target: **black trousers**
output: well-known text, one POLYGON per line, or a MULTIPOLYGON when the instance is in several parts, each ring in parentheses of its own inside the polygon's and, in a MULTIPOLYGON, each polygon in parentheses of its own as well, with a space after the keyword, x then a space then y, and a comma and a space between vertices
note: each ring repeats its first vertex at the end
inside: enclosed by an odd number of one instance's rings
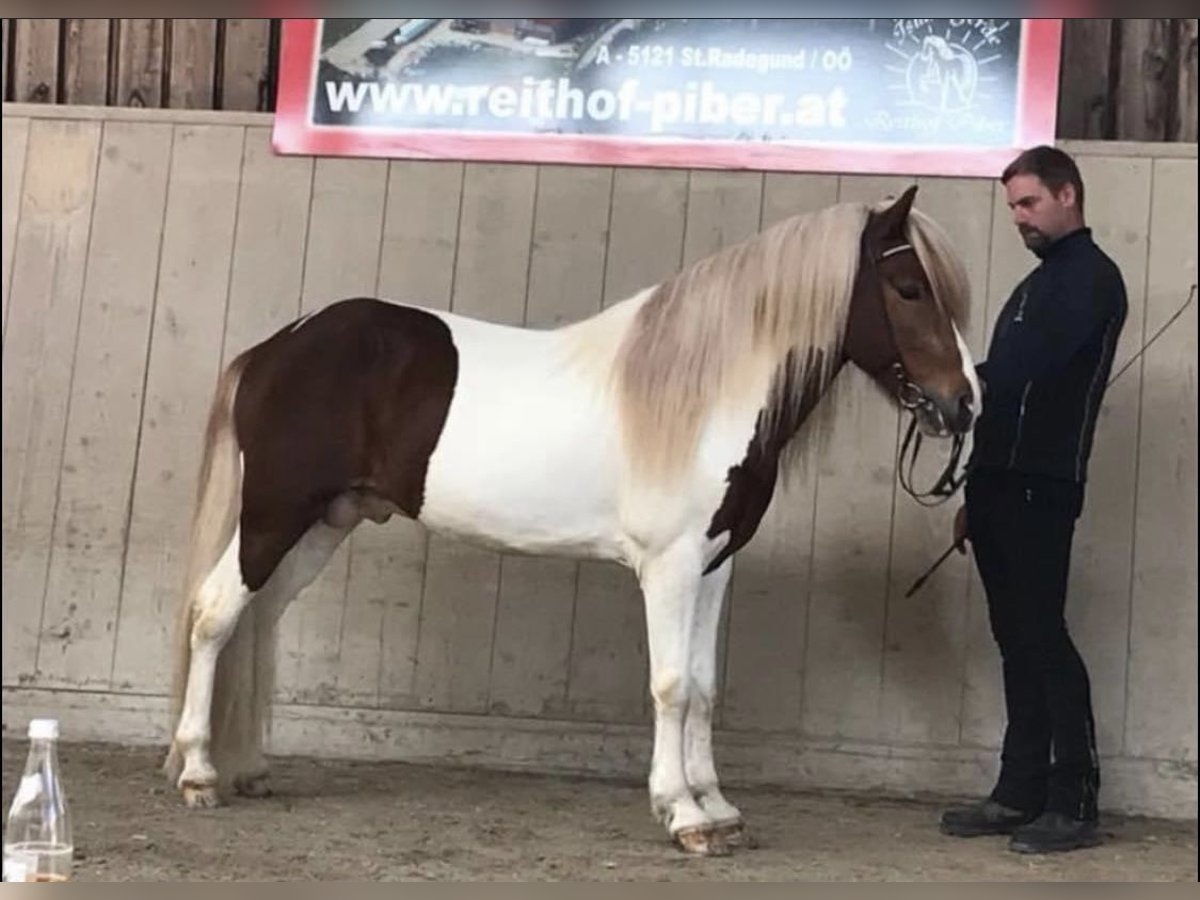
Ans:
POLYGON ((1056 811, 1077 819, 1096 818, 1099 769, 1087 668, 1068 634, 1064 613, 1072 540, 1083 500, 1083 486, 1074 482, 1007 471, 982 469, 972 472, 965 488, 968 530, 976 564, 985 588, 992 632, 1001 653, 1007 719, 999 778, 991 797, 1009 807, 1033 812, 1056 811))

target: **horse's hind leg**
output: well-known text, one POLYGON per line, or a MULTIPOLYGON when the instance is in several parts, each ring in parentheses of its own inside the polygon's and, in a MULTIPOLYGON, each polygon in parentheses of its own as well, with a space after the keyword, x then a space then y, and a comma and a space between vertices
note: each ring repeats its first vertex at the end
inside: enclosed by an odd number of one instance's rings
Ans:
POLYGON ((211 723, 214 683, 219 655, 235 629, 239 617, 249 601, 251 593, 244 583, 239 565, 240 532, 236 530, 222 556, 202 584, 196 595, 189 636, 191 650, 184 701, 172 749, 182 760, 182 770, 177 783, 189 807, 212 807, 218 803, 218 775, 210 754, 211 723))
MULTIPOLYGON (((316 579, 334 553, 359 520, 357 516, 336 519, 333 525, 323 522, 315 523, 288 552, 253 599, 256 617, 254 639, 254 655, 261 677, 272 681, 276 634, 278 621, 292 600, 316 579)), ((233 785, 238 794, 246 797, 257 798, 270 796, 269 769, 262 744, 263 730, 257 727, 253 731, 254 743, 241 754, 233 778, 233 785)), ((268 693, 263 702, 269 699, 270 685, 262 685, 259 689, 268 693)))
POLYGON ((685 773, 691 791, 722 837, 733 847, 742 841, 743 822, 740 811, 727 801, 720 790, 712 752, 712 718, 716 687, 716 647, 722 606, 731 571, 731 563, 727 560, 721 567, 701 580, 691 652, 691 692, 685 726, 685 773))

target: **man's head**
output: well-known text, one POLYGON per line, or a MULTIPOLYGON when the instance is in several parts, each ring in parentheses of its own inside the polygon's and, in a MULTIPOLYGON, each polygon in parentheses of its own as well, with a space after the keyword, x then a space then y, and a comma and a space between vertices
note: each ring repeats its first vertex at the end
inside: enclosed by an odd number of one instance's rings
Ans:
POLYGON ((1022 152, 1005 170, 1000 179, 1006 187, 1008 204, 1013 213, 1014 221, 1027 247, 1034 251, 1083 226, 1084 189, 1081 176, 1073 159, 1063 151, 1049 146, 1038 146, 1022 152))

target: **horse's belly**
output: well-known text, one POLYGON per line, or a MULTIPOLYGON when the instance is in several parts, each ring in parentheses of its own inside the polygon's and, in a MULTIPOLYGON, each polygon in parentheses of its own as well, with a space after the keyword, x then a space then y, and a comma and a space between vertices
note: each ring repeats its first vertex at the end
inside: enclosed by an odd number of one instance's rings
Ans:
POLYGON ((464 440, 457 434, 445 434, 446 440, 431 457, 420 521, 435 531, 495 547, 529 553, 620 558, 622 553, 616 502, 616 487, 603 461, 582 450, 574 457, 561 453, 539 455, 527 441, 464 440))
POLYGON ((430 459, 419 520, 432 530, 481 544, 528 553, 621 559, 624 555, 618 520, 618 470, 617 443, 607 408, 568 372, 539 372, 529 359, 500 361, 493 355, 473 355, 463 346, 459 378, 443 432, 430 459))

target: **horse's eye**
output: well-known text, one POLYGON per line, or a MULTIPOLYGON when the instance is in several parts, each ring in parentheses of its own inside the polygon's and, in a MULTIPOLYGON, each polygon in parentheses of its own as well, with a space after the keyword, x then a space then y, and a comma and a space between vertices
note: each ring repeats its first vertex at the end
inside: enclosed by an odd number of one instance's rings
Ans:
POLYGON ((896 286, 901 297, 906 300, 917 300, 920 296, 920 291, 919 286, 913 283, 903 283, 896 286))

